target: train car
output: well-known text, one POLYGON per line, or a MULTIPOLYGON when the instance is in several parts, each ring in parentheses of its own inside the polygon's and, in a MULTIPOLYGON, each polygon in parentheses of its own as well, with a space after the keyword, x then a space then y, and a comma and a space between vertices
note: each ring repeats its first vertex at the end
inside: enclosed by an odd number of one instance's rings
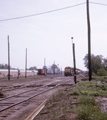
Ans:
POLYGON ((38 73, 36 74, 41 75, 45 75, 45 70, 43 69, 38 69, 38 73))
POLYGON ((45 75, 45 70, 43 69, 38 69, 38 73, 36 74, 41 75, 45 75))
POLYGON ((72 76, 73 74, 72 68, 70 67, 65 67, 64 76, 72 76))

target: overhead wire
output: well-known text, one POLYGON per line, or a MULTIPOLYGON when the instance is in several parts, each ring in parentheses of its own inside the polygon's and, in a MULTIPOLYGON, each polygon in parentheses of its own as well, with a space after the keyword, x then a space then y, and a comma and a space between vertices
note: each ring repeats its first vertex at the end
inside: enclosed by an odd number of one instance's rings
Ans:
MULTIPOLYGON (((23 16, 11 18, 5 19, 1 19, 0 22, 13 20, 25 18, 37 16, 46 14, 54 12, 59 11, 66 9, 67 9, 79 6, 85 4, 87 2, 82 2, 84 3, 81 3, 74 5, 61 8, 48 11, 34 14, 23 16)), ((90 2, 88 3, 100 5, 107 6, 107 4, 94 2, 90 2)))
POLYGON ((22 57, 25 57, 20 54, 10 45, 10 46, 14 51, 16 53, 22 57))
POLYGON ((88 3, 100 5, 107 6, 107 4, 102 3, 90 2, 88 3))
MULTIPOLYGON (((34 14, 23 16, 11 18, 5 19, 1 19, 0 22, 13 20, 25 18, 37 16, 46 14, 54 12, 59 11, 66 9, 67 9, 79 6, 85 4, 87 2, 82 2, 84 3, 80 3, 72 6, 69 6, 61 8, 48 11, 34 14)), ((107 4, 94 2, 90 2, 88 3, 100 5, 107 6, 107 4)))
POLYGON ((0 22, 6 21, 19 19, 31 17, 37 16, 50 13, 63 10, 66 9, 67 9, 79 6, 85 4, 87 2, 82 2, 84 3, 81 3, 74 5, 61 8, 48 11, 34 14, 24 16, 11 18, 8 19, 4 19, 0 20, 0 22))
MULTIPOLYGON (((26 56, 23 56, 20 54, 10 45, 10 46, 14 51, 16 53, 22 57, 24 58, 26 56)), ((32 61, 27 60, 29 63, 33 64, 35 63, 30 62, 32 61)))

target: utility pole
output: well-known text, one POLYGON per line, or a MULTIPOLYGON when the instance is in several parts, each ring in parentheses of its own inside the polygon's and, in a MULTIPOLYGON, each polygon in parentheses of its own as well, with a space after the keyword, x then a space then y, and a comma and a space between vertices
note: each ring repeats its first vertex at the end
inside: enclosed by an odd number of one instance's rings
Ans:
POLYGON ((60 74, 60 71, 59 64, 57 64, 57 74, 60 74))
POLYGON ((21 70, 17 69, 18 71, 17 79, 19 79, 20 71, 21 70))
POLYGON ((61 68, 61 76, 62 74, 62 66, 61 68))
POLYGON ((54 62, 54 76, 55 74, 55 60, 54 62))
POLYGON ((45 66, 45 57, 44 59, 44 68, 45 66))
POLYGON ((25 78, 27 78, 27 49, 26 47, 26 51, 25 60, 25 78))
POLYGON ((73 37, 71 37, 72 43, 73 54, 73 58, 74 68, 74 81, 76 85, 76 68, 75 55, 75 44, 73 42, 73 37))
POLYGON ((73 42, 73 55, 74 67, 74 79, 75 85, 77 83, 76 80, 76 68, 75 55, 75 44, 73 42))
POLYGON ((88 33, 88 61, 89 75, 89 81, 93 80, 92 79, 92 75, 91 66, 91 40, 90 35, 91 37, 90 33, 91 35, 90 30, 90 23, 89 10, 89 0, 86 0, 87 12, 87 19, 88 33))
POLYGON ((44 57, 44 65, 45 77, 47 72, 46 67, 46 59, 44 57))
POLYGON ((8 80, 10 80, 10 49, 9 38, 9 34, 8 36, 8 80))

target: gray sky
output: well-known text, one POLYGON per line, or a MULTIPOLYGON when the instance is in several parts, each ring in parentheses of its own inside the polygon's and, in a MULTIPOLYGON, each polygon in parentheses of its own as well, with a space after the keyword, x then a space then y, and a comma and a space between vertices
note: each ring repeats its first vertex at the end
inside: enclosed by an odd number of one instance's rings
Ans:
MULTIPOLYGON (((83 4, 78 6, 67 9, 62 10, 36 16, 20 19, 11 20, 7 21, 1 21, 0 24, 0 63, 4 64, 8 62, 7 50, 8 52, 7 43, 7 35, 9 35, 10 41, 10 63, 12 67, 23 69, 25 68, 25 53, 26 47, 28 52, 28 68, 32 66, 37 66, 37 68, 42 68, 44 64, 44 58, 46 58, 46 65, 49 66, 53 64, 54 62, 64 69, 64 67, 69 66, 73 66, 72 47, 71 37, 74 37, 73 42, 75 43, 76 63, 77 68, 85 70, 83 58, 88 52, 87 27, 86 4, 83 4)), ((86 2, 86 0, 0 0, 0 20, 24 16, 41 13, 53 10, 75 5, 86 2)), ((102 55, 107 58, 107 51, 106 53, 107 45, 107 18, 107 6, 96 4, 90 3, 90 10, 91 32, 91 46, 92 44, 91 50, 94 55, 102 55)), ((91 2, 107 4, 107 0, 88 0, 91 2)))

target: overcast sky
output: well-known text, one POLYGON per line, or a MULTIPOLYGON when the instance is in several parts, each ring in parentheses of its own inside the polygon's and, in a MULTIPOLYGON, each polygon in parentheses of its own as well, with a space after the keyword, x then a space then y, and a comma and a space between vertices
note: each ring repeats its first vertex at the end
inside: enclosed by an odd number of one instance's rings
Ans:
MULTIPOLYGON (((0 64, 8 63, 8 52, 7 35, 9 35, 10 45, 10 65, 15 68, 24 69, 25 67, 25 51, 27 47, 27 51, 28 67, 35 66, 38 68, 42 68, 44 64, 44 58, 46 58, 46 65, 48 66, 52 65, 55 60, 55 64, 59 65, 59 67, 63 69, 67 66, 73 66, 73 62, 72 47, 71 37, 74 37, 73 42, 75 43, 76 63, 76 67, 80 69, 85 70, 83 58, 88 52, 87 26, 86 5, 86 0, 0 0, 0 20, 2 20, 35 14, 42 13, 49 11, 76 5, 79 5, 71 8, 65 9, 48 13, 20 19, 9 20, 5 21, 0 21, 0 64)), ((91 33, 91 50, 92 54, 97 55, 103 55, 106 59, 107 55, 107 5, 107 0, 89 0, 90 2, 106 4, 106 5, 94 4, 90 3, 90 11, 91 33)))

